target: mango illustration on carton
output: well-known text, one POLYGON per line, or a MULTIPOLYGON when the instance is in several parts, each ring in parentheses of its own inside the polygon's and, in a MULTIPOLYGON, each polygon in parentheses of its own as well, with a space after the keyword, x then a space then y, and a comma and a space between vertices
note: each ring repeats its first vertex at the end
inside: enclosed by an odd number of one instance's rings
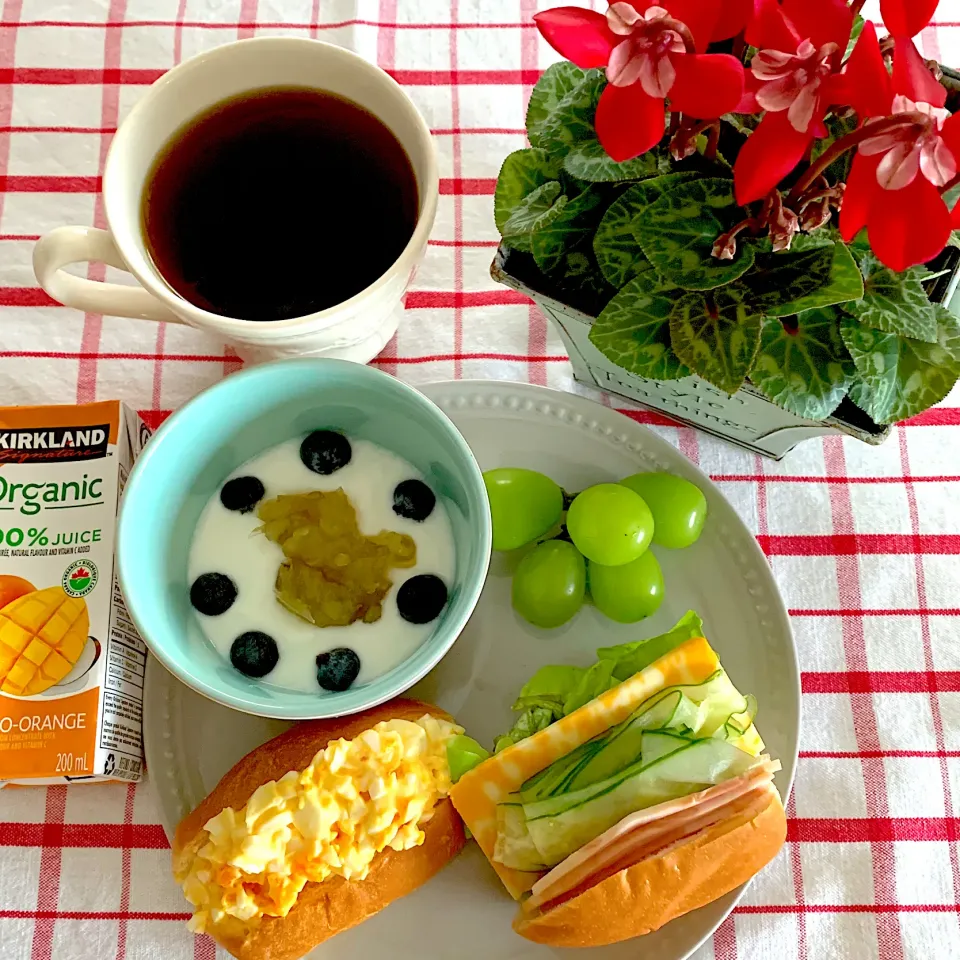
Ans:
POLYGON ((0 784, 140 779, 141 771, 141 704, 146 650, 126 612, 114 572, 115 525, 120 495, 135 457, 150 434, 146 427, 118 401, 74 406, 0 408, 0 784))
POLYGON ((24 696, 39 694, 63 680, 78 661, 88 639, 89 617, 85 601, 81 598, 69 597, 60 585, 26 594, 0 609, 0 691, 9 695, 24 696))

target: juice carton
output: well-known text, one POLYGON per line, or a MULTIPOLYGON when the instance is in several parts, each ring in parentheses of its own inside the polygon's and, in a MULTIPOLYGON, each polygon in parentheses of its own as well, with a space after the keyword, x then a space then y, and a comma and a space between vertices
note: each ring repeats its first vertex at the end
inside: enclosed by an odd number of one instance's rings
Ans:
POLYGON ((149 437, 148 427, 118 401, 80 405, 0 408, 0 782, 37 783, 140 779, 142 768, 141 710, 146 649, 126 611, 114 570, 114 541, 119 498, 135 457, 149 437))

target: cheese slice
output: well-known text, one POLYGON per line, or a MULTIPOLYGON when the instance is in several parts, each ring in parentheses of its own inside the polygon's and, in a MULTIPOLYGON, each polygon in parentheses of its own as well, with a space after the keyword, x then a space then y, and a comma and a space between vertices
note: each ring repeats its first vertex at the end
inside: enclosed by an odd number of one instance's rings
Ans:
POLYGON ((546 728, 493 756, 462 777, 450 793, 452 802, 512 896, 518 900, 540 878, 541 874, 516 870, 493 860, 497 831, 496 807, 532 776, 586 742, 626 719, 642 703, 658 691, 669 686, 701 683, 720 668, 718 657, 705 638, 693 638, 679 646, 642 671, 546 728))

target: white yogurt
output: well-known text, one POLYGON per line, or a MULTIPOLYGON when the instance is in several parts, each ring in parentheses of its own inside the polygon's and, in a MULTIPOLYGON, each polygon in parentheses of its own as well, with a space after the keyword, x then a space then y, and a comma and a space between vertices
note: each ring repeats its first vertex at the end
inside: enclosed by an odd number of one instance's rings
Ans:
POLYGON ((195 613, 205 636, 228 661, 233 640, 247 631, 262 631, 276 640, 280 662, 261 682, 298 690, 325 693, 317 682, 316 655, 336 647, 350 647, 360 656, 361 668, 355 685, 372 681, 407 659, 432 632, 437 621, 420 625, 408 623, 400 616, 395 602, 398 589, 408 578, 420 574, 436 574, 451 589, 455 570, 455 552, 451 524, 439 496, 431 514, 422 523, 398 516, 392 509, 394 487, 404 479, 425 479, 416 469, 397 455, 370 442, 351 439, 352 455, 349 464, 328 476, 317 475, 303 464, 299 455, 301 438, 280 444, 244 464, 229 477, 256 476, 265 486, 264 500, 280 495, 343 488, 356 510, 359 528, 364 535, 374 535, 385 529, 410 535, 416 543, 417 563, 413 568, 391 568, 392 586, 384 599, 381 619, 371 624, 356 622, 348 626, 317 627, 292 614, 278 602, 273 591, 277 572, 284 558, 281 548, 256 530, 260 523, 255 511, 245 514, 225 509, 219 500, 219 488, 201 515, 190 550, 188 575, 190 584, 202 573, 218 572, 229 576, 237 586, 239 596, 225 613, 212 617, 195 613))

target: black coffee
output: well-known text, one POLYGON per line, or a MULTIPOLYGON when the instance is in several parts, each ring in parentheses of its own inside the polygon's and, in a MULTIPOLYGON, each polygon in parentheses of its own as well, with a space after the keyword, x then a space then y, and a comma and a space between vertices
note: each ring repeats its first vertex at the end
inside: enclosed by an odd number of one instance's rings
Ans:
POLYGON ((394 134, 371 113, 343 97, 304 88, 267 88, 227 100, 189 122, 165 146, 148 177, 144 193, 142 217, 148 248, 158 270, 176 291, 193 304, 219 315, 253 321, 271 321, 303 316, 343 302, 375 281, 394 263, 413 234, 418 212, 418 189, 410 160, 394 134))

